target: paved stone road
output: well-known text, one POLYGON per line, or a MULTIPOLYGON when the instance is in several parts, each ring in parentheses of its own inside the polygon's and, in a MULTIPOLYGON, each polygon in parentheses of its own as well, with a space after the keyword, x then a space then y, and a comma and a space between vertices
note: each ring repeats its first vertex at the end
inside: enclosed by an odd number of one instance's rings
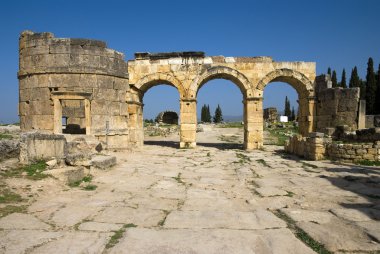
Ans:
POLYGON ((143 150, 130 153, 117 153, 119 165, 111 170, 94 172, 93 183, 99 187, 95 190, 89 191, 67 187, 53 179, 44 180, 38 184, 42 190, 37 200, 28 209, 28 214, 14 213, 0 219, 0 253, 245 253, 315 253, 295 236, 285 221, 275 215, 279 213, 293 219, 292 223, 333 252, 361 252, 380 251, 380 184, 379 169, 354 167, 323 162, 306 162, 290 158, 274 150, 279 147, 266 147, 265 151, 246 152, 238 149, 222 150, 223 146, 213 147, 200 147, 190 150, 174 149, 169 141, 166 146, 146 145, 143 150), (113 248, 104 248, 113 234, 125 226, 125 232, 113 248))

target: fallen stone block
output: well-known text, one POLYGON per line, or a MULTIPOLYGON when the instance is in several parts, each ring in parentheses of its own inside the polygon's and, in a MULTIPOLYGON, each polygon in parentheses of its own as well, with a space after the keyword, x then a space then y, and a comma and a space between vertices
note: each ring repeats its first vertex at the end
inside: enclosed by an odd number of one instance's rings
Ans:
POLYGON ((66 168, 61 168, 53 169, 43 172, 56 178, 66 184, 69 184, 82 180, 87 174, 86 170, 82 167, 64 167, 66 168))
POLYGON ((0 140, 0 159, 17 158, 19 154, 20 145, 18 140, 14 140, 10 139, 12 140, 0 140))
POLYGON ((67 154, 65 160, 66 164, 70 166, 90 166, 91 164, 91 157, 89 154, 85 153, 75 153, 71 154, 67 154))
POLYGON ((91 166, 92 166, 99 169, 106 169, 111 167, 115 165, 116 165, 116 158, 115 156, 111 156, 97 155, 98 156, 94 156, 91 160, 91 166))

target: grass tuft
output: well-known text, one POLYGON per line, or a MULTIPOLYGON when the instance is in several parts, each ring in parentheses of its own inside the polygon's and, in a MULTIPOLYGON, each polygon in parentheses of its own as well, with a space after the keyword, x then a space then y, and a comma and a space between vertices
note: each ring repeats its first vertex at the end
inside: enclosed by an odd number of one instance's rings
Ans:
POLYGON ((360 160, 362 161, 358 161, 355 163, 359 165, 370 166, 380 166, 380 161, 376 161, 364 160, 360 160))
POLYGON ((89 191, 96 190, 97 186, 96 185, 88 184, 90 185, 86 185, 83 189, 89 191))
POLYGON ((27 208, 28 207, 24 205, 18 206, 12 205, 8 205, 4 207, 1 207, 0 210, 0 218, 3 217, 4 217, 12 213, 25 213, 27 208))
POLYGON ((263 159, 258 159, 255 161, 261 164, 266 167, 269 167, 270 169, 270 167, 267 162, 263 159))
POLYGON ((273 213, 278 217, 286 222, 288 227, 295 235, 295 236, 316 252, 320 254, 332 254, 332 252, 328 251, 324 246, 324 245, 315 240, 308 234, 303 230, 297 226, 295 221, 280 210, 273 211, 273 213))
POLYGON ((127 224, 124 224, 122 228, 116 231, 114 231, 114 235, 112 235, 109 241, 106 245, 106 249, 108 249, 114 247, 119 241, 123 236, 127 228, 138 227, 135 224, 131 223, 127 224))

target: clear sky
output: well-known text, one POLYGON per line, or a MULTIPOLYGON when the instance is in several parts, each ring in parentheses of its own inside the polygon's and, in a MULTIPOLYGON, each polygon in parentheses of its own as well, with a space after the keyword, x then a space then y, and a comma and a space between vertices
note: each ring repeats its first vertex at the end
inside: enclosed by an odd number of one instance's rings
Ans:
MULTIPOLYGON (((244 1, 237 0, 231 1, 220 0, 216 1, 197 0, 185 1, 160 1, 156 0, 132 1, 78 1, 63 0, 49 1, 12 1, 2 0, 0 4, 0 29, 1 33, 0 62, 0 122, 18 122, 17 112, 18 92, 17 72, 18 68, 18 39, 20 31, 29 30, 37 32, 50 31, 57 37, 90 38, 106 41, 109 47, 125 53, 127 59, 133 58, 134 52, 143 51, 156 52, 196 50, 203 51, 208 55, 241 56, 271 56, 278 61, 312 61, 317 63, 317 75, 326 72, 328 65, 337 70, 339 79, 343 68, 347 71, 349 77, 352 67, 358 65, 359 75, 364 78, 368 57, 373 57, 376 70, 380 60, 380 0, 358 0, 308 1, 302 0, 256 1, 252 0, 244 1)), ((198 105, 208 103, 213 110, 219 102, 225 115, 242 115, 242 97, 238 88, 229 81, 214 80, 207 83, 199 92, 198 105)), ((153 118, 158 110, 172 108, 178 110, 178 94, 174 88, 163 86, 157 86, 148 91, 144 99, 146 118, 153 118)), ((297 96, 292 88, 283 84, 271 84, 264 92, 264 106, 275 106, 283 109, 285 94, 290 96, 292 105, 296 105, 297 96)))

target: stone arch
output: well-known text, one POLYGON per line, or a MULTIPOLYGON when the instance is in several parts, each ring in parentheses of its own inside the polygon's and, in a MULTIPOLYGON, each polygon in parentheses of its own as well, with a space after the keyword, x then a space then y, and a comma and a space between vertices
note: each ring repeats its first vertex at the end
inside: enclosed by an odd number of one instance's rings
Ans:
POLYGON ((176 88, 178 90, 180 97, 181 98, 185 97, 185 90, 181 82, 175 77, 169 74, 160 73, 156 73, 154 74, 146 75, 135 83, 133 87, 140 91, 141 95, 141 99, 142 98, 145 92, 151 88, 158 85, 163 84, 169 85, 176 88))
POLYGON ((244 98, 248 97, 253 96, 252 87, 250 82, 246 76, 238 71, 229 67, 223 66, 216 66, 207 69, 200 75, 197 76, 192 82, 189 88, 189 96, 191 99, 196 98, 196 96, 201 87, 207 82, 213 79, 225 79, 231 81, 238 86, 242 93, 244 98))
POLYGON ((314 91, 313 84, 305 75, 300 72, 294 70, 283 68, 285 69, 278 69, 273 71, 269 73, 262 79, 258 82, 257 88, 259 91, 258 97, 262 97, 265 86, 272 82, 283 82, 287 83, 293 87, 297 92, 300 98, 304 98, 313 95, 314 91))

